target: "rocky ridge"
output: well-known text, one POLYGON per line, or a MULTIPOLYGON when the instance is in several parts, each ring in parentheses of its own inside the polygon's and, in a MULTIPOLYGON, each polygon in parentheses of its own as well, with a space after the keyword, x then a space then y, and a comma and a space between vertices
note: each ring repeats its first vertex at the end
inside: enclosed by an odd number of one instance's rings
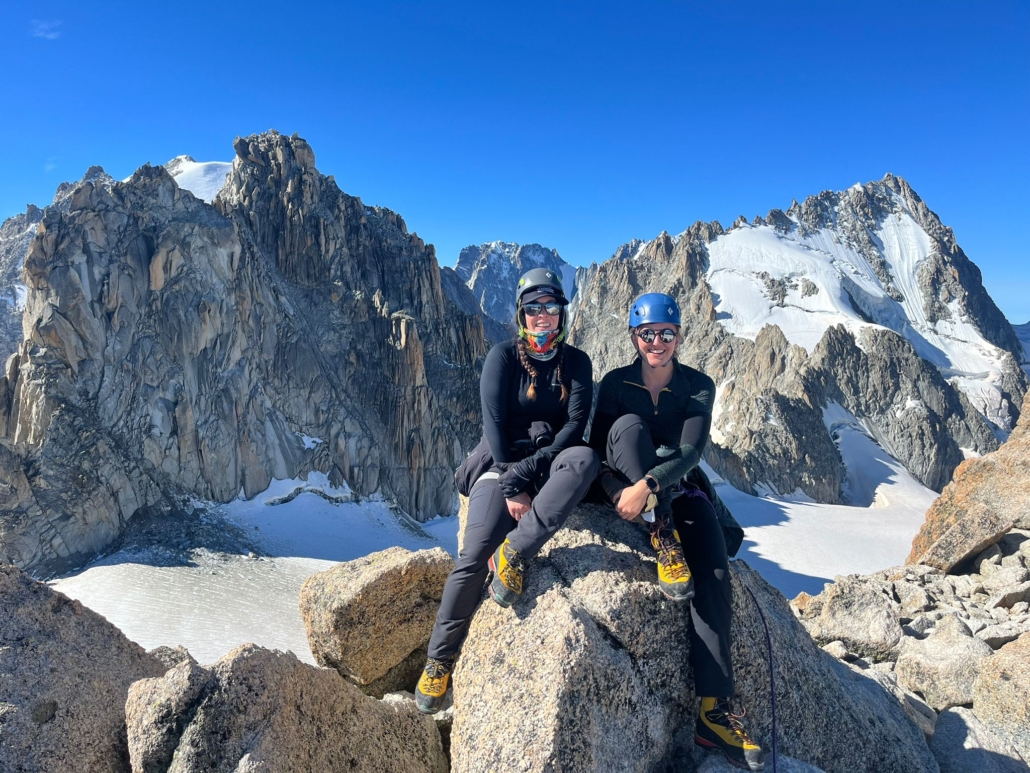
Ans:
POLYGON ((42 209, 32 204, 28 205, 26 211, 5 220, 0 226, 0 362, 5 362, 10 355, 16 351, 22 340, 22 318, 26 289, 20 280, 25 256, 47 209, 67 212, 70 205, 71 193, 77 186, 87 182, 100 185, 110 186, 114 181, 100 166, 91 166, 78 183, 63 182, 59 185, 51 205, 42 209))
POLYGON ((68 209, 45 212, 26 259, 25 339, 0 380, 0 559, 43 573, 78 563, 111 542, 142 508, 174 509, 188 496, 221 501, 262 492, 272 478, 294 478, 316 469, 364 497, 379 492, 419 519, 453 510, 452 471, 478 432, 478 369, 487 349, 480 320, 454 307, 444 294, 435 255, 394 213, 347 195, 316 169, 313 151, 303 139, 271 133, 236 140, 233 169, 213 207, 180 189, 164 168, 144 166, 125 183, 78 185, 70 194, 68 209))
MULTIPOLYGON (((1030 739, 1024 720, 1030 700, 1030 672, 1019 665, 1030 642, 1030 571, 1030 532, 1017 530, 974 560, 975 571, 965 574, 947 574, 936 568, 918 564, 892 568, 866 576, 839 577, 817 596, 800 595, 790 604, 813 638, 829 653, 883 683, 890 682, 907 696, 904 706, 929 736, 935 732, 938 715, 956 708, 970 709, 975 718, 983 749, 1004 749, 1007 757, 1024 765, 1030 758, 1030 739), (1009 692, 995 690, 998 670, 1011 672, 1002 680, 1010 685, 1009 692)), ((963 734, 969 722, 949 725, 951 732, 963 734)), ((955 743, 937 739, 942 748, 952 748, 955 743)))
POLYGON ((837 445, 843 432, 857 432, 872 438, 926 486, 940 492, 966 454, 989 454, 1014 425, 1028 381, 1018 365, 1023 356, 1020 343, 981 285, 979 272, 957 245, 952 234, 902 179, 889 175, 882 180, 839 193, 824 193, 750 223, 741 218, 730 228, 698 222, 677 237, 664 233, 649 242, 628 244, 607 261, 582 271, 571 340, 591 355, 597 373, 626 363, 633 357, 623 318, 633 298, 643 291, 669 292, 680 301, 687 333, 679 358, 711 375, 718 387, 712 435, 705 459, 738 489, 786 495, 801 493, 818 501, 870 505, 868 501, 847 500, 848 473, 837 445), (962 347, 957 328, 976 331, 994 353, 997 369, 979 405, 974 405, 961 377, 921 356, 929 340, 962 347), (743 320, 720 311, 728 301, 758 294, 774 320, 826 302, 829 287, 841 294, 822 316, 841 320, 801 346, 795 328, 768 324, 752 333, 743 320), (803 256, 822 272, 819 285, 802 274, 775 276, 762 268, 761 250, 754 244, 803 256), (925 254, 887 244, 881 237, 902 227, 926 240, 925 254), (861 284, 838 271, 825 255, 866 267, 861 284), (719 253, 720 265, 739 279, 714 274, 712 254, 719 253), (714 291, 729 281, 744 282, 734 293, 714 291))

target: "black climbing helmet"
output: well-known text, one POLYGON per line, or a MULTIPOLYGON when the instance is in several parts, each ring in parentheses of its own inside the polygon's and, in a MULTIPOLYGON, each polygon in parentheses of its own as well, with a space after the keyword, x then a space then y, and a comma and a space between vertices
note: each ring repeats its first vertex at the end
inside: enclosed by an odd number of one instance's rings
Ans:
POLYGON ((546 268, 533 268, 521 276, 516 289, 516 307, 520 308, 524 303, 532 302, 541 297, 549 295, 555 298, 556 302, 562 305, 567 305, 568 301, 563 290, 561 277, 558 273, 546 268))

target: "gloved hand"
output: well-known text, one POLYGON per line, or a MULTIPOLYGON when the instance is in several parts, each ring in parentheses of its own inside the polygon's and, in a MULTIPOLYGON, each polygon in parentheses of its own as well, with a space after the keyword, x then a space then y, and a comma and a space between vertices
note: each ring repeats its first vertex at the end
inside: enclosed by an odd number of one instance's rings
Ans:
POLYGON ((498 483, 505 498, 510 499, 529 489, 531 485, 540 478, 547 463, 547 459, 538 453, 511 465, 498 479, 498 483))

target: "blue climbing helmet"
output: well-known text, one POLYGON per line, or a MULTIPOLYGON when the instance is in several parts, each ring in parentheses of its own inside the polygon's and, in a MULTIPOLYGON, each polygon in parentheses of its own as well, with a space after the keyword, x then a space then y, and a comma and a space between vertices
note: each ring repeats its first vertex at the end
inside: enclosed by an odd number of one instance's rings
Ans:
POLYGON ((666 323, 681 326, 681 316, 679 306, 672 296, 662 293, 645 293, 637 298, 631 305, 628 324, 630 329, 635 329, 645 324, 666 323))

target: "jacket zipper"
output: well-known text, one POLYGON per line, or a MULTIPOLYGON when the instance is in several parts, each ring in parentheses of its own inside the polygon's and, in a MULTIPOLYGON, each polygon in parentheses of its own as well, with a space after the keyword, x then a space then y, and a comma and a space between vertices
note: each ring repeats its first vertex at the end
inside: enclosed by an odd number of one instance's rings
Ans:
MULTIPOLYGON (((641 388, 648 392, 649 397, 651 397, 655 416, 658 416, 658 405, 659 401, 651 395, 650 390, 644 385, 628 381, 624 381, 624 383, 641 388)), ((660 390, 658 397, 665 392, 671 392, 671 388, 665 387, 660 390)))

